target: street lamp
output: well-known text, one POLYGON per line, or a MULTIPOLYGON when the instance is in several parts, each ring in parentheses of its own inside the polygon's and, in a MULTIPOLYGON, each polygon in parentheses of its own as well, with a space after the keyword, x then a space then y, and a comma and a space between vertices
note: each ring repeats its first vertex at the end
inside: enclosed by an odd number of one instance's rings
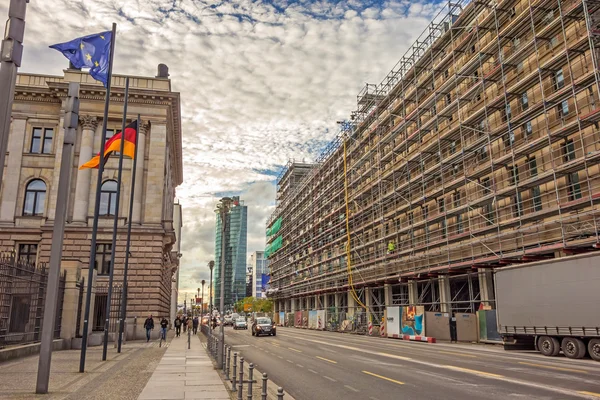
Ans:
MULTIPOLYGON (((197 298, 200 297, 200 288, 197 288, 197 298)), ((197 300, 195 304, 195 305, 197 309, 197 300)), ((196 312, 196 315, 198 315, 198 312, 196 312)))
POLYGON ((212 320, 213 306, 212 302, 213 290, 213 275, 214 261, 209 261, 208 266, 210 270, 210 283, 209 304, 209 332, 212 333, 212 320))
POLYGON ((225 334, 224 330, 225 304, 225 265, 226 249, 228 242, 226 235, 227 215, 233 202, 232 198, 225 197, 220 200, 215 211, 219 212, 221 220, 221 247, 220 280, 220 314, 221 322, 220 339, 218 353, 218 359, 217 364, 222 369, 224 356, 224 348, 225 334))
POLYGON ((200 324, 202 324, 203 312, 204 291, 205 280, 203 280, 201 281, 202 287, 201 303, 200 308, 200 324))

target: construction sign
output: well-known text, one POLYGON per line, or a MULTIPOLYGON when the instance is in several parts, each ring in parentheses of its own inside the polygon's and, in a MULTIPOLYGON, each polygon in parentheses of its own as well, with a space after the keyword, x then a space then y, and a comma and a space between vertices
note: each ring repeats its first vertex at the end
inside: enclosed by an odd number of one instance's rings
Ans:
POLYGON ((251 312, 252 310, 252 305, 250 304, 244 304, 244 312, 251 312))

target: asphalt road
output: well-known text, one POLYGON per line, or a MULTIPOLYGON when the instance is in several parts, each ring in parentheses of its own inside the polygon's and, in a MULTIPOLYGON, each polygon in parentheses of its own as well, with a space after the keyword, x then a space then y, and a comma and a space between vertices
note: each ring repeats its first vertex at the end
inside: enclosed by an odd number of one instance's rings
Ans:
POLYGON ((432 344, 299 329, 277 327, 277 337, 252 337, 249 330, 226 329, 226 343, 262 372, 266 372, 273 381, 297 400, 345 399, 350 400, 466 399, 600 399, 600 363, 588 359, 573 360, 562 357, 549 358, 534 352, 506 352, 500 346, 440 343, 432 344))

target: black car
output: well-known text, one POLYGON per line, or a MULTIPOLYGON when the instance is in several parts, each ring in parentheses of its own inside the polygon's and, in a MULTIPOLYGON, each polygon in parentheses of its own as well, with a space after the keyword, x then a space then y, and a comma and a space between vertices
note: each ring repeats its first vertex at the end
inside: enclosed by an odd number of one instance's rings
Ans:
POLYGON ((267 335, 276 336, 276 328, 270 318, 263 317, 259 317, 255 319, 252 325, 252 335, 257 337, 260 335, 267 335))

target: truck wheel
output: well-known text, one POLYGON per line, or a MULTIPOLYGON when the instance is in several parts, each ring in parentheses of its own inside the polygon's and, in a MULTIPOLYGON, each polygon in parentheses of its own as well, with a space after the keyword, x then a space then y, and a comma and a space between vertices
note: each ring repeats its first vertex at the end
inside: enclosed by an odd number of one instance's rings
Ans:
POLYGON ((548 356, 557 356, 560 351, 560 345, 559 341, 555 338, 550 336, 541 336, 538 340, 538 349, 543 355, 548 356))
POLYGON ((586 352, 585 345, 581 339, 569 337, 565 337, 562 341, 561 347, 566 357, 574 359, 579 359, 584 357, 586 352))
POLYGON ((591 358, 596 361, 600 361, 600 339, 591 339, 588 344, 588 351, 590 355, 591 358))

